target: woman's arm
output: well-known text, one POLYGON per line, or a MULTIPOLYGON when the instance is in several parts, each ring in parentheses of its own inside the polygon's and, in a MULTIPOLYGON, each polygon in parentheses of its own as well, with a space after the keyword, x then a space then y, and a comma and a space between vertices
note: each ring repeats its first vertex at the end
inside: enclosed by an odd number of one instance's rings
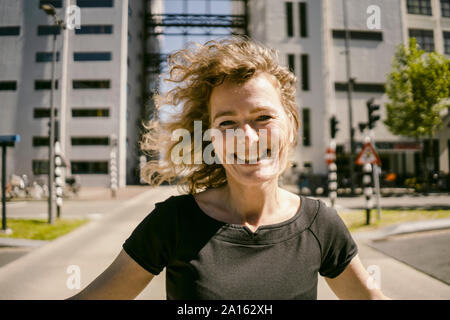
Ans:
POLYGON ((330 287, 339 299, 366 300, 389 299, 378 289, 370 285, 371 281, 370 276, 362 264, 357 254, 342 273, 335 278, 325 278, 330 287))
POLYGON ((144 269, 138 264, 122 249, 120 253, 110 266, 83 290, 79 293, 68 300, 80 299, 101 300, 113 300, 126 299, 130 300, 136 298, 143 289, 147 286, 154 276, 154 275, 144 269))

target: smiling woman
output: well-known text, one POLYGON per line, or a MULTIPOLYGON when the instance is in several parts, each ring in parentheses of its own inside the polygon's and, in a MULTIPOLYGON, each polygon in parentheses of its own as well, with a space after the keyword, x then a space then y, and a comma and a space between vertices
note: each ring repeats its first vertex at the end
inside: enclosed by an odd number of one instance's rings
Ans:
POLYGON ((357 255, 357 245, 335 210, 327 207, 323 202, 292 194, 278 186, 279 177, 288 165, 288 153, 296 144, 299 118, 295 101, 295 78, 289 70, 278 63, 275 51, 248 39, 239 37, 193 46, 177 52, 169 58, 170 75, 168 80, 177 84, 167 95, 157 97, 158 106, 165 104, 182 106, 181 111, 168 122, 163 123, 155 119, 149 122, 141 147, 152 155, 156 152, 178 156, 166 157, 165 161, 152 160, 144 168, 141 175, 150 185, 159 185, 162 181, 181 176, 179 184, 187 188, 186 194, 175 196, 156 204, 155 208, 136 228, 123 245, 123 250, 109 268, 75 298, 108 299, 134 299, 154 276, 166 268, 167 299, 316 299, 318 274, 327 277, 328 284, 340 298, 369 299, 384 298, 383 294, 373 286, 357 255), (205 162, 203 156, 208 148, 219 161, 212 163, 205 162), (212 143, 201 134, 202 126, 210 132, 212 143), (180 149, 179 138, 185 141, 180 149))
MULTIPOLYGON (((156 108, 160 109, 164 105, 181 105, 182 109, 169 120, 163 123, 156 119, 149 122, 146 126, 147 132, 141 143, 141 149, 149 155, 160 154, 169 156, 180 141, 172 141, 172 135, 177 129, 188 130, 191 137, 191 145, 182 151, 190 156, 192 161, 184 161, 180 164, 167 161, 151 160, 142 170, 142 178, 152 185, 158 185, 164 181, 171 181, 181 177, 180 185, 186 187, 191 194, 226 184, 227 178, 224 166, 219 163, 212 165, 195 161, 196 154, 201 153, 200 158, 209 144, 209 140, 201 142, 200 148, 195 145, 195 121, 201 121, 204 129, 244 129, 244 126, 231 125, 233 113, 235 119, 242 116, 241 107, 246 103, 236 104, 237 98, 223 101, 222 97, 240 92, 239 88, 243 87, 242 95, 248 95, 255 91, 260 96, 252 98, 252 116, 259 116, 258 123, 262 123, 261 119, 265 118, 266 123, 273 121, 268 119, 274 112, 288 119, 283 125, 283 130, 290 129, 290 149, 296 144, 300 118, 295 101, 295 77, 289 70, 278 63, 276 51, 242 37, 208 42, 202 46, 194 44, 169 56, 169 76, 166 81, 174 83, 176 87, 164 95, 155 96, 156 108), (224 123, 217 125, 219 115, 224 123), (269 88, 269 93, 263 92, 269 88)), ((261 125, 257 127, 251 124, 254 129, 264 129, 261 125)), ((280 119, 272 119, 280 125, 280 119)))

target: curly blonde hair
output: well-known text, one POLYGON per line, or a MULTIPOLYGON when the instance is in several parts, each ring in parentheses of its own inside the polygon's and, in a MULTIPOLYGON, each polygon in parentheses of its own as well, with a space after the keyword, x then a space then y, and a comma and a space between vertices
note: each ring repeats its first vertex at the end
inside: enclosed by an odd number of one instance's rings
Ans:
MULTIPOLYGON (((214 88, 222 83, 225 79, 237 84, 242 83, 262 72, 272 75, 280 93, 281 102, 289 118, 291 135, 293 139, 289 146, 289 150, 297 144, 297 135, 300 121, 297 106, 295 102, 295 93, 296 78, 288 69, 279 64, 277 52, 243 36, 227 38, 227 39, 209 41, 203 45, 192 43, 182 50, 176 52, 168 57, 169 76, 164 80, 177 85, 164 95, 156 94, 154 98, 156 111, 165 105, 181 107, 181 111, 176 113, 167 121, 161 121, 157 117, 143 124, 145 131, 140 142, 142 152, 154 158, 156 154, 169 155, 174 147, 180 141, 172 141, 171 133, 178 129, 187 129, 191 136, 191 154, 194 158, 194 121, 199 120, 210 128, 210 119, 209 102, 211 94, 214 88)), ((186 191, 192 194, 211 188, 219 187, 227 183, 224 167, 220 164, 207 164, 203 162, 199 164, 189 163, 174 164, 169 158, 163 160, 151 158, 141 170, 141 179, 153 186, 157 186, 166 181, 170 183, 174 181, 186 191)), ((203 141, 202 151, 210 143, 203 141)))

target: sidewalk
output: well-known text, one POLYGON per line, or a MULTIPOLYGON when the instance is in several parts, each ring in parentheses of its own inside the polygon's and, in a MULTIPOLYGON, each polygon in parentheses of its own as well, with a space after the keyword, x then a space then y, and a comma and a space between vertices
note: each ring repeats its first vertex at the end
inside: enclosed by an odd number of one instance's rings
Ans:
POLYGON ((152 188, 147 185, 130 185, 123 188, 117 190, 115 199, 112 197, 112 193, 110 188, 100 187, 82 187, 79 192, 78 196, 74 196, 66 200, 69 201, 90 201, 113 200, 122 201, 130 199, 152 188))
MULTIPOLYGON (((81 191, 78 197, 69 198, 64 200, 61 214, 63 218, 82 218, 95 219, 101 215, 108 214, 124 201, 126 201, 153 188, 149 186, 127 186, 118 190, 116 198, 112 198, 110 189, 103 187, 84 187, 81 191)), ((7 218, 38 219, 48 219, 48 204, 47 200, 24 200, 22 201, 15 201, 7 202, 7 218)))
POLYGON ((137 196, 117 204, 115 209, 99 218, 60 238, 32 251, 19 259, 8 264, 0 269, 0 299, 65 299, 75 294, 80 290, 70 290, 66 284, 71 274, 67 273, 68 267, 74 265, 80 267, 81 279, 81 289, 93 280, 111 263, 121 250, 121 245, 140 221, 153 209, 155 203, 164 200, 177 191, 172 187, 164 187, 156 189, 150 188, 137 196))
MULTIPOLYGON (((71 274, 67 273, 68 267, 72 265, 79 266, 81 273, 81 288, 83 288, 99 275, 114 259, 120 251, 123 242, 138 223, 153 209, 155 202, 161 201, 173 194, 178 194, 174 187, 163 187, 156 189, 149 189, 132 198, 117 204, 113 211, 71 233, 34 250, 21 258, 12 262, 0 269, 0 299, 64 299, 76 294, 79 290, 71 290, 65 285, 71 274)), ((372 265, 379 266, 381 273, 381 288, 386 295, 394 299, 450 299, 450 287, 439 281, 366 245, 377 233, 355 233, 354 237, 358 244, 360 257, 365 267, 372 265)), ((137 299, 165 299, 165 273, 163 272, 152 280, 149 286, 139 295, 137 299)), ((323 279, 319 278, 318 299, 332 299, 336 298, 323 279)))

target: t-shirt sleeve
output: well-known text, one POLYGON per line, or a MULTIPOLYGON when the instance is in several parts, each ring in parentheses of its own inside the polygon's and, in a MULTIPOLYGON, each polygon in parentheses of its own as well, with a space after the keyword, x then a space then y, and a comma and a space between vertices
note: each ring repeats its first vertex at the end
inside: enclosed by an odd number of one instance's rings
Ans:
POLYGON ((343 272, 352 259, 357 255, 358 251, 357 245, 346 226, 335 209, 326 206, 325 202, 319 201, 319 209, 314 224, 315 233, 320 243, 322 258, 321 265, 319 271, 320 275, 330 278, 334 278, 343 272))
POLYGON ((134 230, 122 246, 125 252, 142 267, 154 275, 158 275, 170 261, 176 246, 176 240, 174 227, 175 223, 174 219, 176 207, 170 204, 172 197, 162 202, 156 203, 154 210, 147 215, 134 230))

